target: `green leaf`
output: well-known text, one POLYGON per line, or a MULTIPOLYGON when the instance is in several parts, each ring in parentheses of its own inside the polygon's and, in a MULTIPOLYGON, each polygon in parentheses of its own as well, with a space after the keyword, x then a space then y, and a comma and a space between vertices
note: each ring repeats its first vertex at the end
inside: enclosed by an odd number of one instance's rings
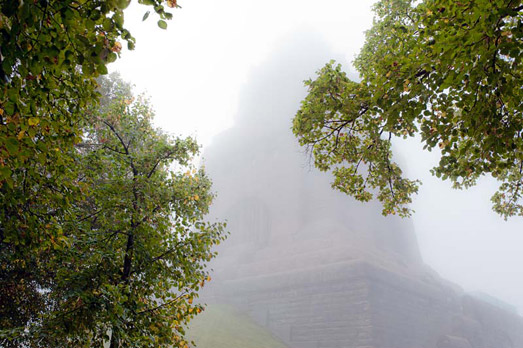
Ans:
POLYGON ((117 57, 117 54, 113 52, 112 52, 108 54, 107 58, 107 62, 110 63, 116 61, 117 57))
POLYGON ((97 67, 97 72, 103 75, 107 74, 108 72, 108 70, 105 64, 99 64, 97 67))
POLYGON ((167 29, 167 25, 166 21, 162 20, 159 20, 158 22, 158 26, 162 29, 167 29))
POLYGON ((150 13, 150 11, 147 11, 144 15, 142 19, 142 21, 144 21, 149 17, 150 13))
POLYGON ((14 102, 13 101, 9 101, 5 104, 4 109, 4 111, 9 115, 13 115, 15 111, 15 106, 16 106, 14 102))
POLYGON ((18 153, 19 149, 19 143, 17 139, 13 137, 11 138, 7 138, 5 145, 8 151, 11 155, 15 155, 18 153))
POLYGON ((130 0, 117 0, 117 4, 118 8, 122 10, 127 8, 129 6, 130 2, 130 0))
POLYGON ((0 181, 5 179, 11 176, 12 172, 10 168, 5 166, 0 166, 0 181))

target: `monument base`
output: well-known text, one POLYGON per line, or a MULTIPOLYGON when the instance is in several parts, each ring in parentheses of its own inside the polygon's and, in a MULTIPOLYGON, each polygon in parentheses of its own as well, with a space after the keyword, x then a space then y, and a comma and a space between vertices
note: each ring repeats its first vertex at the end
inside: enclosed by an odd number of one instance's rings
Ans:
POLYGON ((232 304, 293 348, 523 348, 523 321, 518 315, 467 295, 438 279, 428 275, 422 279, 382 268, 365 261, 353 260, 287 272, 225 280, 212 286, 212 294, 207 294, 205 301, 232 304))

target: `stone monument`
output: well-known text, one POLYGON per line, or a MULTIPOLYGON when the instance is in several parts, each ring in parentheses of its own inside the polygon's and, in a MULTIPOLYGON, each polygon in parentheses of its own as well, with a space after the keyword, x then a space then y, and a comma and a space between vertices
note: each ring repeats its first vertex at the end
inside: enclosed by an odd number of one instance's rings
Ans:
POLYGON ((254 70, 242 95, 234 127, 219 135, 204 154, 204 161, 218 195, 212 211, 213 216, 228 220, 229 238, 218 250, 220 254, 213 264, 214 278, 202 295, 202 301, 232 304, 293 348, 523 348, 523 321, 517 314, 464 293, 456 286, 442 279, 422 262, 412 224, 409 220, 382 216, 380 206, 374 203, 362 204, 330 188, 331 175, 314 170, 303 148, 299 147, 291 132, 291 120, 306 92, 302 81, 314 76, 314 72, 333 56, 315 35, 301 33, 300 38, 285 40, 272 59, 254 70))

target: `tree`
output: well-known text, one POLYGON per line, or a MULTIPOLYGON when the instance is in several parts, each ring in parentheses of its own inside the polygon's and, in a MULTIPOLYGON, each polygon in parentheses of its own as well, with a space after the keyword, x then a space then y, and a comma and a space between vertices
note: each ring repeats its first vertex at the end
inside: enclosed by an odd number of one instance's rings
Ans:
POLYGON ((383 203, 383 214, 411 215, 409 205, 420 181, 404 178, 400 167, 392 159, 391 140, 395 137, 409 137, 420 135, 425 149, 441 148, 441 161, 431 172, 438 177, 451 180, 455 188, 466 188, 474 185, 479 177, 489 174, 500 181, 499 191, 492 197, 493 209, 504 217, 523 214, 523 111, 522 69, 523 7, 520 0, 483 0, 465 1, 443 0, 381 0, 374 6, 376 16, 373 27, 366 35, 366 42, 354 64, 361 76, 361 82, 351 81, 341 69, 332 62, 319 71, 316 80, 305 82, 310 90, 294 120, 293 131, 302 145, 307 145, 313 154, 315 165, 323 171, 332 170, 334 177, 333 187, 362 201, 371 200, 377 190, 377 199, 383 203))
POLYGON ((90 124, 85 127, 81 142, 77 144, 75 162, 79 174, 76 184, 83 193, 73 201, 71 217, 62 223, 66 247, 56 246, 54 258, 45 267, 52 276, 45 291, 48 305, 46 311, 41 311, 37 320, 13 329, 17 336, 11 343, 20 346, 91 347, 110 342, 110 347, 158 347, 167 345, 185 347, 184 328, 190 319, 204 308, 192 303, 199 289, 210 278, 204 264, 215 255, 210 248, 224 239, 223 224, 204 222, 203 218, 213 197, 210 188, 211 184, 202 169, 197 170, 191 167, 191 160, 198 151, 198 146, 192 138, 173 138, 154 128, 151 123, 153 114, 147 102, 140 98, 133 100, 129 87, 114 78, 101 83, 110 96, 100 108, 96 108, 89 114, 90 124))
MULTIPOLYGON (((1 329, 36 320, 40 310, 45 310, 49 304, 38 290, 49 286, 49 270, 43 265, 50 264, 55 256, 54 248, 65 245, 64 223, 71 219, 74 198, 82 194, 77 183, 78 174, 76 166, 74 145, 82 141, 81 137, 87 108, 98 100, 95 78, 107 72, 106 65, 117 58, 122 47, 121 41, 126 41, 129 48, 133 48, 135 40, 123 25, 123 9, 129 4, 129 0, 38 0, 32 1, 10 0, 0 2, 0 323, 1 329)), ((173 16, 164 9, 164 3, 171 7, 177 7, 175 0, 139 0, 140 3, 153 6, 160 18, 158 25, 165 29, 165 20, 173 16)))
MULTIPOLYGON (((123 9, 129 4, 128 0, 97 1, 75 0, 49 0, 27 1, 13 0, 0 3, 0 156, 0 195, 3 209, 0 214, 0 235, 2 242, 38 248, 42 236, 49 240, 49 234, 59 238, 59 233, 52 219, 38 217, 39 209, 35 205, 43 205, 59 214, 64 207, 64 199, 74 194, 75 188, 71 183, 69 150, 78 142, 85 108, 97 99, 95 77, 107 73, 106 65, 116 59, 122 47, 119 40, 126 40, 129 48, 133 49, 135 40, 123 25, 124 19, 123 9), (61 191, 61 195, 56 196, 56 191, 61 191)), ((140 0, 145 4, 152 5, 161 18, 158 25, 165 27, 165 20, 173 16, 165 11, 162 0, 140 0)), ((167 6, 176 7, 176 1, 167 1, 167 6)), ((40 214, 46 216, 56 214, 40 214)))

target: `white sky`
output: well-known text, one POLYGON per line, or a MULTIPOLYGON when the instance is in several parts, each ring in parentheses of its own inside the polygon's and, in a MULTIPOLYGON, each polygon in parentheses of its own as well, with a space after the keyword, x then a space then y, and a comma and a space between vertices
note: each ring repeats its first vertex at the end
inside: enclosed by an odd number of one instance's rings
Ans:
MULTIPOLYGON (((146 91, 157 113, 156 124, 172 134, 194 135, 203 146, 208 145, 213 136, 232 125, 240 91, 247 82, 247 75, 251 69, 264 61, 279 38, 299 27, 305 27, 321 33, 334 50, 346 56, 345 69, 350 70, 348 62, 356 55, 364 40, 363 32, 370 28, 372 21, 371 0, 325 0, 321 1, 299 0, 259 1, 249 0, 179 0, 182 9, 173 11, 174 15, 166 31, 157 28, 157 16, 153 12, 145 22, 140 21, 147 8, 133 3, 126 13, 125 23, 137 40, 136 48, 133 52, 124 51, 120 60, 109 67, 111 71, 118 70, 125 79, 135 84, 138 91, 146 91)), ((506 222, 491 211, 489 198, 496 188, 495 181, 482 180, 479 186, 467 191, 452 191, 448 182, 442 182, 430 176, 429 170, 438 160, 437 154, 422 151, 415 139, 399 144, 409 177, 421 179, 424 183, 414 204, 416 212, 413 218, 424 260, 444 277, 459 284, 466 290, 482 290, 517 306, 523 315, 523 218, 514 218, 506 222)))

